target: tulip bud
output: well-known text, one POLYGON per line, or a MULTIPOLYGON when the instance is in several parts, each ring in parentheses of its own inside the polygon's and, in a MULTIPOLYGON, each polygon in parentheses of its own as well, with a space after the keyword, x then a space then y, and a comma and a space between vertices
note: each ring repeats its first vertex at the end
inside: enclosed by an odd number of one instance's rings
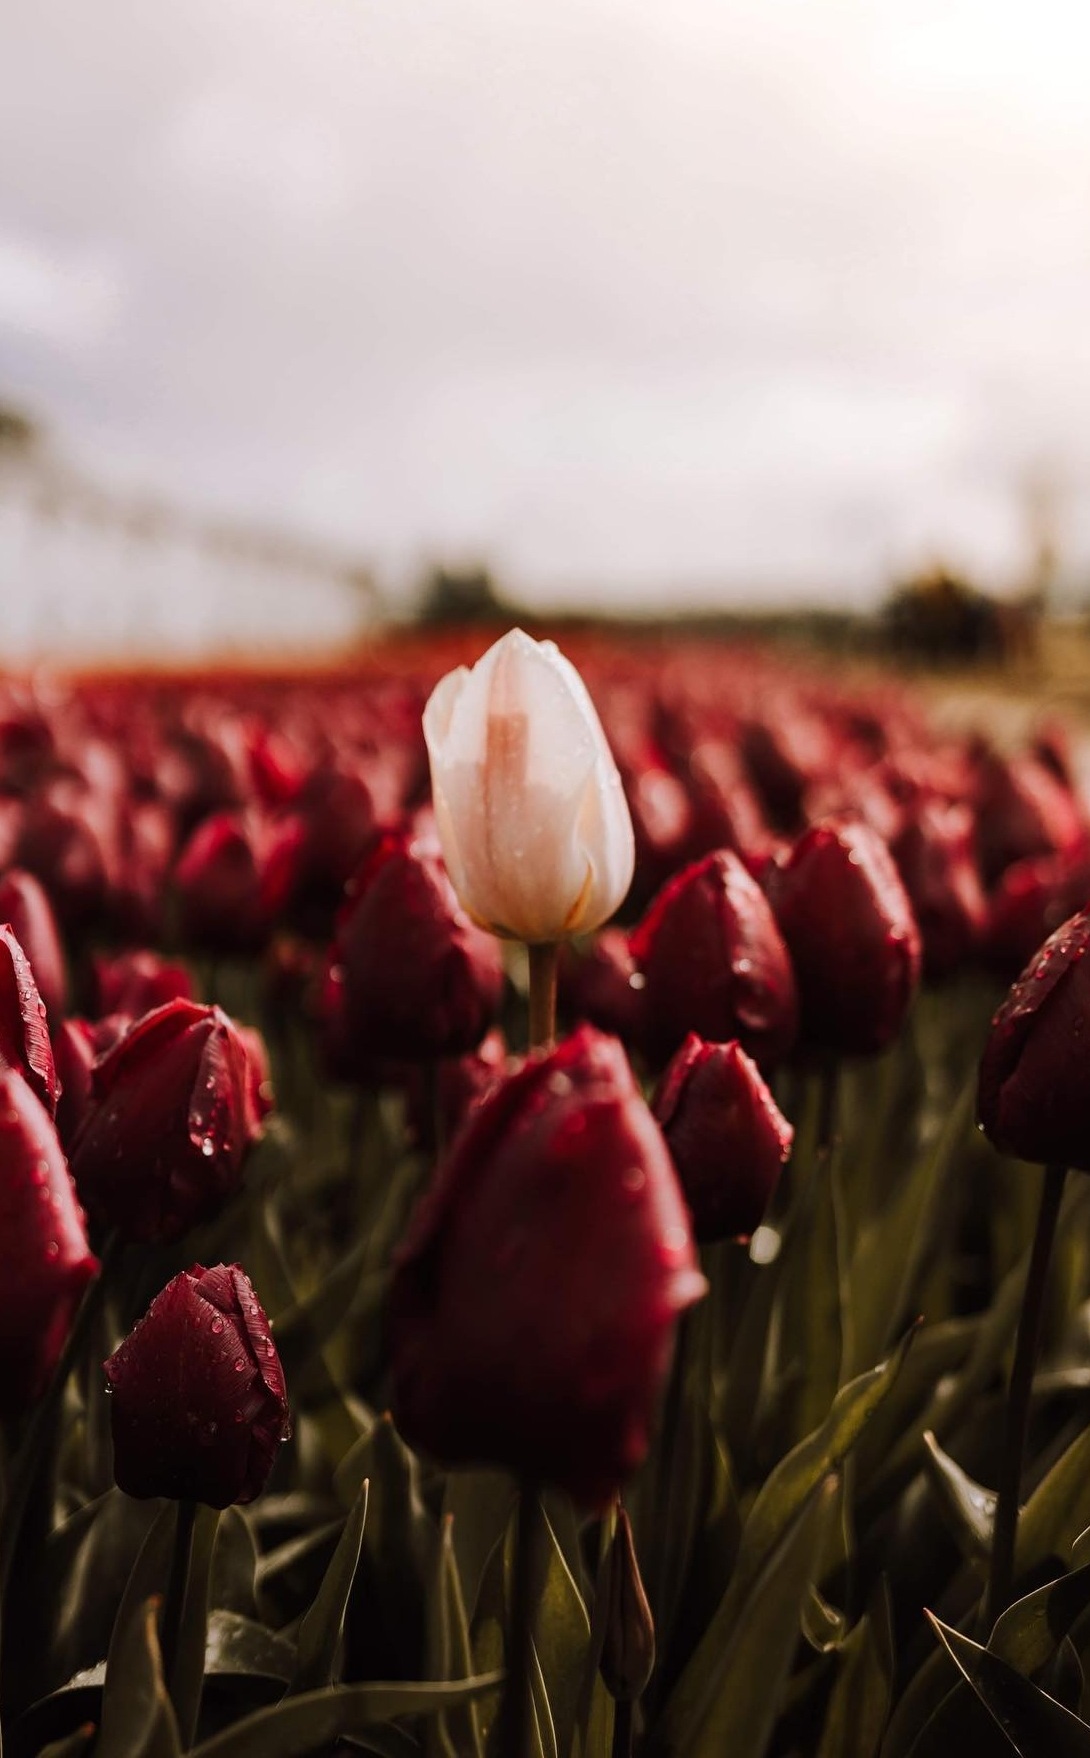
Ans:
POLYGON ((64 1015, 67 980, 65 957, 55 916, 47 894, 38 880, 30 872, 11 868, 0 882, 0 921, 9 923, 28 961, 51 1025, 57 1025, 64 1015))
POLYGON ((620 778, 597 714, 579 674, 550 641, 538 643, 516 628, 492 646, 471 670, 461 667, 440 680, 423 713, 438 831, 453 884, 470 916, 493 932, 532 943, 548 943, 591 931, 611 916, 626 896, 634 870, 633 830, 620 778))
POLYGON ((978 780, 977 825, 980 864, 987 884, 992 884, 1013 861, 1036 855, 1074 856, 1087 842, 1086 816, 1080 801, 1049 767, 1029 754, 1006 759, 989 752, 980 761, 978 780))
POLYGON ((461 907, 436 846, 393 831, 382 836, 352 882, 349 898, 338 920, 332 967, 341 971, 326 988, 330 1004, 342 1007, 343 1039, 361 1064, 378 1056, 412 1061, 462 1054, 475 1048, 492 1024, 502 999, 503 961, 496 941, 473 924, 461 907))
POLYGON ((645 978, 644 998, 649 1047, 661 1060, 670 1055, 691 1031, 716 1043, 737 1039, 764 1067, 776 1063, 792 1047, 797 1025, 797 997, 790 959, 767 899, 735 853, 720 849, 676 875, 662 890, 630 938, 631 951, 645 978))
POLYGON ((728 1238, 748 1240, 760 1223, 791 1148, 794 1131, 779 1110, 757 1067, 736 1042, 710 1045, 691 1033, 665 1070, 653 1101, 653 1110, 666 1139, 692 1216, 696 1239, 707 1242, 728 1238))
POLYGON ((146 1015, 95 1064, 94 1101, 72 1148, 72 1170, 80 1194, 89 1211, 132 1241, 168 1242, 219 1211, 241 1184, 246 1154, 262 1132, 252 1060, 242 1033, 220 1009, 177 1000, 146 1015))
POLYGON ((1035 856, 1016 861, 1005 869, 990 898, 985 947, 987 963, 1009 980, 1020 973, 1052 932, 1090 901, 1090 852, 1084 850, 1074 856, 1035 856))
POLYGON ((70 1153, 77 1133, 93 1102, 93 1070, 97 1059, 123 1036, 132 1022, 128 1014, 109 1014, 97 1022, 71 1016, 62 1022, 53 1040, 53 1050, 60 1091, 55 1121, 58 1134, 66 1153, 70 1153))
POLYGON ((937 981, 964 967, 983 940, 989 909, 973 853, 973 816, 965 806, 949 805, 937 801, 922 801, 908 817, 890 848, 918 922, 921 940, 924 976, 937 981))
POLYGON ((1090 1012, 1090 908, 1072 917, 1051 936, 1014 984, 993 1020, 981 1063, 978 1090, 978 1118, 982 1128, 998 1150, 1024 1159, 1090 1171, 1090 1083, 1087 1079, 1086 1061, 1090 1012))
POLYGON ((10 925, 0 925, 0 1068, 11 1069, 22 1075, 52 1116, 56 1110, 59 1088, 48 1032, 46 1010, 35 983, 30 965, 10 925))
POLYGON ((192 978, 187 967, 179 962, 168 961, 152 950, 136 949, 110 957, 98 955, 92 960, 95 1017, 125 1013, 133 1020, 176 999, 193 1000, 192 978))
POLYGON ((832 819, 808 829, 795 845, 786 862, 769 873, 769 890, 773 908, 793 961, 799 989, 802 1037, 810 1043, 840 1054, 869 1054, 885 1048, 899 1032, 918 980, 921 960, 920 939, 912 908, 886 844, 862 821, 832 819))
POLYGON ((641 1043, 645 1035, 645 978, 636 966, 626 933, 616 928, 604 928, 584 952, 570 945, 563 947, 559 963, 559 1002, 562 1012, 574 1023, 585 1021, 621 1038, 628 1045, 641 1043))
POLYGON ((88 1245, 84 1221, 56 1134, 44 1107, 21 1076, 7 1068, 0 1071, 0 1321, 0 1416, 18 1414, 38 1398, 58 1361, 83 1290, 100 1268, 88 1245))
POLYGON ((684 1204, 667 1150, 617 1041, 585 1026, 550 1052, 535 1055, 491 1090, 468 1119, 420 1203, 398 1254, 390 1302, 395 1415, 408 1442, 450 1463, 488 1462, 560 1487, 585 1506, 603 1506, 645 1455, 657 1397, 671 1357, 675 1319, 704 1292, 684 1204))
POLYGON ((298 819, 270 820, 252 812, 222 812, 199 824, 181 854, 174 874, 182 934, 188 942, 214 952, 254 952, 264 947, 291 895, 298 873, 303 831, 298 819))
POLYGON ((105 1365, 111 1413, 115 1476, 119 1487, 132 1497, 199 1501, 217 1509, 254 1500, 265 1487, 280 1445, 291 1434, 284 1376, 266 1315, 240 1265, 206 1267, 196 1264, 170 1281, 105 1365))
POLYGON ((618 1506, 616 1528, 604 1564, 604 1577, 599 1590, 604 1594, 607 1608, 603 1644, 598 1668, 610 1694, 617 1702, 636 1702, 649 1682, 655 1663, 655 1636, 654 1623, 638 1567, 630 1521, 626 1509, 618 1506))

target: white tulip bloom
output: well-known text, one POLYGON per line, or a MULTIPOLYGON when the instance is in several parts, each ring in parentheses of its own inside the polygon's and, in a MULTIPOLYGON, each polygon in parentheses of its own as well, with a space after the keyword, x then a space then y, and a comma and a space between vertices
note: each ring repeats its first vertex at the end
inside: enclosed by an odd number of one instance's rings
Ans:
POLYGON ((440 680, 425 707, 423 724, 429 754, 435 814, 446 864, 462 905, 478 923, 501 935, 541 945, 594 929, 612 915, 627 893, 634 870, 634 836, 622 784, 599 719, 580 675, 552 642, 538 642, 516 628, 495 643, 471 669, 460 667, 440 680))

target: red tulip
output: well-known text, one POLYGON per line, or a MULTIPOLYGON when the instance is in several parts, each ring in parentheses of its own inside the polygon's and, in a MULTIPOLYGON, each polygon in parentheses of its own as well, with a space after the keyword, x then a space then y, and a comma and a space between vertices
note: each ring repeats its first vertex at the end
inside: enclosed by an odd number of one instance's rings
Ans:
POLYGON ((83 1218, 53 1124, 36 1096, 21 1076, 5 1068, 0 1071, 0 1255, 0 1415, 18 1414, 39 1397, 58 1361, 82 1292, 100 1268, 88 1245, 83 1218))
POLYGON ((263 1491, 281 1444, 291 1434, 284 1375, 265 1313, 240 1265, 205 1267, 197 1263, 171 1281, 105 1365, 110 1401, 115 1473, 118 1485, 127 1495, 198 1501, 216 1508, 253 1501, 263 1491))
POLYGON ((550 1052, 536 1055, 487 1094, 465 1125, 415 1213, 397 1259, 391 1302, 395 1415, 408 1441, 447 1462, 490 1462, 563 1488, 583 1505, 602 1506, 645 1455, 657 1397, 669 1364, 675 1320, 703 1291, 683 1201, 664 1141, 640 1094, 620 1043, 584 1026, 550 1052))

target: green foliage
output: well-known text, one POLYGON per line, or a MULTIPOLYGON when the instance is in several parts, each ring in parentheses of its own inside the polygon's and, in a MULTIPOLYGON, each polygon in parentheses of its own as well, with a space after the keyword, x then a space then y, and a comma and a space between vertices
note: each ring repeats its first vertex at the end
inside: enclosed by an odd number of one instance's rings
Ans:
MULTIPOLYGON (((1090 1256, 1086 1248, 1090 1185, 1071 1178, 1060 1225, 1045 1346, 1036 1382, 1013 1602, 990 1631, 980 1626, 1002 1406, 1028 1251, 1035 1174, 1000 1163, 972 1127, 972 1063, 993 997, 966 983, 939 1003, 925 994, 902 1042, 871 1066, 841 1071, 837 1130, 828 1138, 817 1076, 785 1103, 799 1127, 797 1151, 756 1253, 730 1243, 705 1252, 709 1297, 683 1324, 655 1447, 624 1493, 656 1633, 656 1669, 631 1718, 634 1752, 653 1758, 946 1758, 1090 1754, 1084 1670, 1090 1662, 1090 1256)), ((517 1484, 495 1469, 443 1471, 410 1452, 389 1416, 385 1316, 391 1258, 431 1161, 405 1146, 398 1100, 384 1092, 357 1109, 307 1072, 301 1032, 289 1020, 275 1036, 285 1111, 247 1194, 207 1235, 115 1270, 92 1345, 99 1360, 176 1267, 204 1254, 243 1260, 272 1316, 296 1425, 263 1498, 197 1521, 189 1595, 172 1663, 162 1657, 176 1510, 101 1490, 108 1417, 89 1344, 52 1415, 36 1473, 19 1475, 19 1432, 8 1435, 28 1522, 4 1611, 3 1708, 4 1758, 77 1758, 94 1744, 95 1758, 263 1758, 361 1749, 388 1758, 501 1758, 497 1731, 512 1612, 517 1484)), ((598 1571, 612 1527, 546 1492, 545 1548, 531 1666, 534 1758, 607 1758, 627 1748, 627 1710, 614 1704, 597 1669, 605 1632, 598 1571)), ((246 1012, 247 973, 223 976, 246 1012)))

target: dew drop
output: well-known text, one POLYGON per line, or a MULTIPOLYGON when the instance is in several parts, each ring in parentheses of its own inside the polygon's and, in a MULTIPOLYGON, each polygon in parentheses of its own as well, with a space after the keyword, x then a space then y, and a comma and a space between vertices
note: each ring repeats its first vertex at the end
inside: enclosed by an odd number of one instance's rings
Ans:
POLYGON ((201 1152, 203 1156, 210 1157, 215 1153, 215 1144, 211 1137, 206 1136, 201 1142, 201 1152))

